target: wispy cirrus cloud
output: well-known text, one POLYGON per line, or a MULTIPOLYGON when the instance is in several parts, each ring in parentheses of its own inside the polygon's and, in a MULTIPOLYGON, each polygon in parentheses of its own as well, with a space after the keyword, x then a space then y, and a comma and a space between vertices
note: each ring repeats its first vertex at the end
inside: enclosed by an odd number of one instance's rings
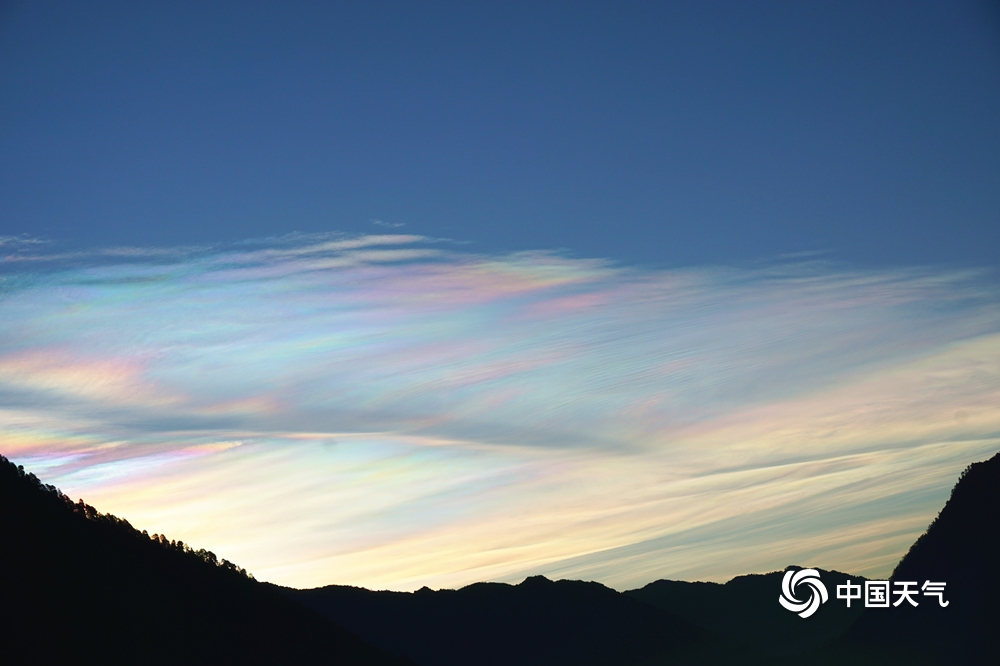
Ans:
POLYGON ((177 254, 159 253, 154 263, 128 253, 99 253, 86 264, 38 273, 8 270, 0 292, 0 425, 6 453, 70 492, 144 527, 212 548, 269 580, 301 586, 336 582, 402 589, 513 579, 528 573, 590 577, 624 588, 659 577, 716 578, 798 562, 867 573, 885 573, 932 517, 961 467, 1000 448, 1000 298, 981 274, 930 270, 848 271, 820 263, 783 264, 763 269, 642 270, 539 252, 480 256, 409 234, 359 236, 301 236, 177 254))
POLYGON ((46 244, 49 241, 36 237, 25 234, 14 236, 0 236, 0 247, 5 247, 9 249, 14 248, 32 247, 46 244))

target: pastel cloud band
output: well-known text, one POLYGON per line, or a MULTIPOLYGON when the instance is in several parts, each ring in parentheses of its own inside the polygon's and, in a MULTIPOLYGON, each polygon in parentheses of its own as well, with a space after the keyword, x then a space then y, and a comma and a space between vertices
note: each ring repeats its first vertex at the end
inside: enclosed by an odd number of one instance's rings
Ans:
POLYGON ((67 491, 139 525, 214 550, 268 580, 299 586, 343 583, 400 589, 462 585, 477 580, 515 580, 530 573, 597 579, 622 588, 662 577, 713 579, 795 563, 883 575, 933 516, 961 468, 1000 449, 1000 300, 982 275, 928 270, 844 271, 816 264, 759 269, 638 270, 539 252, 499 256, 466 254, 412 235, 382 236, 287 239, 222 251, 134 252, 121 248, 85 265, 28 270, 23 256, 0 284, 0 427, 3 452, 67 491))

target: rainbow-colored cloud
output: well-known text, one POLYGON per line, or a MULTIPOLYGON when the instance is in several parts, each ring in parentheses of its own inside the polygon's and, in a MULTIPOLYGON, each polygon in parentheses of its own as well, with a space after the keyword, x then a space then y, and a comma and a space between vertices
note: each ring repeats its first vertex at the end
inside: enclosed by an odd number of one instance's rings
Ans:
POLYGON ((926 270, 846 271, 815 263, 744 269, 646 270, 540 252, 487 257, 412 235, 282 238, 228 249, 109 250, 85 255, 12 255, 0 284, 0 451, 63 489, 146 529, 214 550, 268 580, 300 587, 338 583, 397 589, 454 586, 478 580, 516 580, 529 573, 596 579, 623 589, 660 577, 713 579, 795 563, 884 575, 931 519, 963 466, 1000 450, 1000 297, 975 273, 926 270))

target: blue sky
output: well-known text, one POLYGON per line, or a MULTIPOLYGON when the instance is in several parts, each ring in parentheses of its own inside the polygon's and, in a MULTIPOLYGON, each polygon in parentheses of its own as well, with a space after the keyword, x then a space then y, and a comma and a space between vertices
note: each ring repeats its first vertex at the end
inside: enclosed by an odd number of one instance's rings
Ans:
POLYGON ((751 262, 791 253, 816 252, 857 265, 876 266, 936 263, 996 266, 1000 234, 1000 10, 986 2, 702 3, 31 3, 5 4, 0 21, 0 235, 32 235, 72 245, 169 245, 229 241, 299 232, 372 232, 374 219, 421 235, 470 242, 477 251, 565 249, 577 255, 662 266, 751 262))
POLYGON ((624 590, 660 578, 711 581, 798 564, 884 577, 934 516, 963 467, 1000 449, 1000 11, 986 3, 189 3, 32 3, 0 5, 0 452, 68 492, 143 528, 210 549, 266 580, 303 587, 337 583, 393 589, 453 586, 539 574, 600 581, 624 590))

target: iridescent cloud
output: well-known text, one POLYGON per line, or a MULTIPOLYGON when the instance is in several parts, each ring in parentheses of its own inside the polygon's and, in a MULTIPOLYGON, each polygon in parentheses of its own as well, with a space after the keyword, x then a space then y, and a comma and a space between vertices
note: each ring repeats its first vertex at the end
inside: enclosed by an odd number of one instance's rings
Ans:
POLYGON ((0 411, 2 452, 68 492, 153 532, 163 532, 241 563, 262 579, 298 586, 344 583, 396 589, 454 586, 480 580, 517 580, 528 574, 597 579, 623 589, 657 578, 716 579, 798 563, 884 575, 931 519, 963 466, 1000 450, 1000 297, 981 274, 927 270, 846 271, 815 263, 748 269, 644 270, 538 252, 497 256, 468 253, 417 236, 278 238, 228 249, 111 250, 74 256, 18 252, 0 283, 0 411))

